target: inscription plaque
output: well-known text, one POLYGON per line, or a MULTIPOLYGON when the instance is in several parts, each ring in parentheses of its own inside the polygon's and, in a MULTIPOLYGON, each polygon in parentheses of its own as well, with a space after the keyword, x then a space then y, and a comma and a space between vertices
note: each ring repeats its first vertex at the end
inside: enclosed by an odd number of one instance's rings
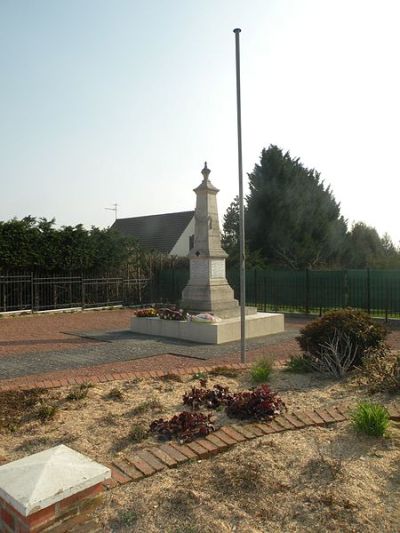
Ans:
POLYGON ((225 278, 225 261, 224 259, 222 260, 212 260, 211 263, 211 278, 225 278))
POLYGON ((206 259, 198 259, 194 260, 194 259, 190 261, 190 277, 194 279, 208 279, 209 273, 209 261, 206 259))

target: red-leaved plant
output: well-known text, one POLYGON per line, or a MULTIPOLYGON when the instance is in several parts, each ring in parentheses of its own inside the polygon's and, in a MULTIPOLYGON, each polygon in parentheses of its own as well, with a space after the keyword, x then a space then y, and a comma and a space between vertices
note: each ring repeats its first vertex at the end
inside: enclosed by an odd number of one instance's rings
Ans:
POLYGON ((199 388, 192 387, 191 391, 187 392, 183 395, 183 404, 188 405, 194 410, 198 409, 201 407, 205 407, 209 409, 215 409, 223 405, 228 405, 234 396, 229 392, 229 388, 216 384, 213 389, 199 388))
POLYGON ((168 420, 161 419, 155 420, 150 424, 150 431, 157 434, 160 440, 170 440, 175 437, 181 443, 189 442, 197 438, 206 436, 215 429, 211 422, 211 415, 205 415, 201 413, 189 412, 182 412, 179 414, 174 416, 168 420))
POLYGON ((277 394, 272 392, 268 385, 264 384, 252 391, 235 393, 226 408, 227 415, 234 418, 244 419, 271 420, 275 416, 279 415, 286 409, 283 401, 277 394))

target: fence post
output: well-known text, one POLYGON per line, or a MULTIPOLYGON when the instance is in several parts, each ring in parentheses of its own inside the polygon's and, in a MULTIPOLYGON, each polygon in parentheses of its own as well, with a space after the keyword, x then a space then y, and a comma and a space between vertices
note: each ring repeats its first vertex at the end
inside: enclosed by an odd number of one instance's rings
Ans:
POLYGON ((389 295, 388 286, 388 281, 386 278, 385 283, 385 322, 388 323, 388 293, 389 295))
POLYGON ((32 271, 31 273, 31 312, 33 315, 34 311, 34 275, 32 271))
POLYGON ((367 271, 367 313, 370 314, 371 312, 370 292, 370 269, 368 266, 367 271))
POLYGON ((266 301, 266 272, 267 271, 263 270, 263 311, 266 312, 266 306, 267 308, 266 301))
POLYGON ((172 294, 173 296, 171 300, 169 300, 175 302, 177 301, 176 294, 176 284, 175 269, 176 268, 172 267, 172 294))
POLYGON ((343 304, 344 302, 344 308, 346 308, 348 307, 349 295, 349 289, 348 276, 348 272, 346 269, 344 272, 344 299, 343 304))
POLYGON ((84 279, 82 275, 81 277, 81 306, 83 311, 85 307, 85 296, 84 279))
POLYGON ((309 305, 309 293, 310 285, 309 274, 309 270, 307 267, 305 272, 306 278, 306 286, 305 305, 305 312, 308 314, 310 312, 309 305))
POLYGON ((256 308, 258 309, 257 296, 257 267, 255 267, 254 270, 254 303, 256 308))
POLYGON ((121 291, 122 305, 125 306, 129 305, 127 301, 125 286, 126 286, 126 279, 125 281, 123 275, 121 278, 121 291))

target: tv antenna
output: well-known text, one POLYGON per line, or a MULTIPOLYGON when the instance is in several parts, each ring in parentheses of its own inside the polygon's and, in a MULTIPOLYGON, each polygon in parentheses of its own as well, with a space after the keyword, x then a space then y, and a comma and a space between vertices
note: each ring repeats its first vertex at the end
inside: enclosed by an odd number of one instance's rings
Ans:
POLYGON ((118 204, 117 203, 113 203, 115 204, 111 204, 114 206, 110 208, 108 207, 104 208, 107 210, 113 211, 115 214, 115 220, 117 220, 117 219, 118 204))

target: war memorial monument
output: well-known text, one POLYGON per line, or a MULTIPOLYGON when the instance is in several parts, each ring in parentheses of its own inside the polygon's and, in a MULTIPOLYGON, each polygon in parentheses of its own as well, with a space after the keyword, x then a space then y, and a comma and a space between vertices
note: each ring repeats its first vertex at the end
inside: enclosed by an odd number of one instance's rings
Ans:
MULTIPOLYGON (((133 332, 154 336, 161 336, 210 344, 219 344, 240 339, 240 311, 238 302, 234 297, 233 291, 226 279, 225 269, 226 253, 222 248, 216 195, 219 191, 209 180, 210 170, 205 163, 202 173, 203 179, 200 185, 194 189, 196 197, 194 245, 189 253, 190 265, 190 278, 182 293, 182 299, 179 305, 192 314, 207 312, 217 317, 217 321, 210 323, 199 323, 195 321, 177 321, 163 320, 157 317, 132 317, 131 328, 133 332)), ((254 338, 284 331, 284 314, 258 312, 255 307, 246 307, 246 338, 254 338)))

